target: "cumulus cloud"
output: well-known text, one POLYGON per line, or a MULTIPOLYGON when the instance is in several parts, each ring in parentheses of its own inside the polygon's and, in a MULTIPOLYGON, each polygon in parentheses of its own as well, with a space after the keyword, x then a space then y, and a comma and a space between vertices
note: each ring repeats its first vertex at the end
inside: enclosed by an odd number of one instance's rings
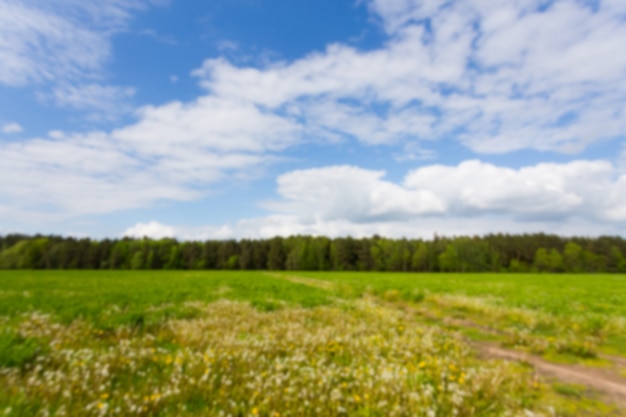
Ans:
POLYGON ((521 220, 535 219, 562 220, 569 217, 578 216, 593 220, 626 220, 626 218, 616 218, 608 213, 614 205, 624 206, 626 200, 614 199, 623 190, 623 178, 618 176, 615 168, 607 161, 576 161, 565 164, 546 163, 522 168, 517 170, 471 160, 455 166, 434 165, 420 168, 409 173, 403 182, 408 189, 429 190, 445 201, 449 214, 462 217, 489 213, 509 215, 521 220))
POLYGON ((10 134, 19 133, 23 131, 23 127, 19 124, 15 122, 10 122, 12 123, 7 123, 3 125, 2 126, 1 131, 6 134, 10 134))
POLYGON ((445 212, 445 203, 429 190, 410 190, 383 179, 384 171, 372 171, 350 166, 336 166, 324 168, 293 171, 277 178, 278 192, 283 201, 264 204, 268 208, 292 214, 297 213, 305 221, 318 218, 325 221, 344 220, 360 223, 369 223, 377 221, 394 221, 405 220, 413 216, 441 213, 445 212))
POLYGON ((431 165, 411 170, 399 184, 385 179, 385 172, 349 166, 336 166, 288 172, 277 179, 277 192, 279 200, 262 204, 271 213, 264 217, 242 219, 231 224, 192 229, 184 226, 175 226, 176 236, 185 239, 208 239, 285 236, 300 234, 335 236, 370 236, 374 234, 399 237, 432 237, 434 233, 446 235, 466 235, 507 232, 513 233, 545 232, 566 235, 612 235, 626 231, 626 176, 608 162, 582 160, 561 164, 539 164, 516 169, 501 167, 475 160, 470 160, 454 166, 431 165))
POLYGON ((127 229, 123 234, 123 236, 135 238, 142 238, 146 237, 154 239, 170 238, 175 237, 176 232, 174 227, 168 226, 155 221, 152 221, 148 223, 139 223, 127 229))
POLYGON ((277 191, 282 200, 265 206, 292 215, 299 215, 302 219, 343 220, 355 223, 400 222, 417 217, 433 217, 440 216, 466 218, 487 215, 507 216, 515 220, 561 221, 576 217, 594 221, 626 221, 626 178, 609 162, 580 160, 564 164, 545 163, 516 169, 501 167, 471 159, 455 166, 429 165, 410 171, 400 185, 384 179, 384 172, 345 166, 293 171, 279 177, 277 191))

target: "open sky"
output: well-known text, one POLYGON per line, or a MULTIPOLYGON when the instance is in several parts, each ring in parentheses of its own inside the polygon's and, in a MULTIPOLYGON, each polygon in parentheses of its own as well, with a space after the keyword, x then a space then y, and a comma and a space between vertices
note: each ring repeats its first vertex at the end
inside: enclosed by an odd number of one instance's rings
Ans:
POLYGON ((412 237, 491 233, 545 232, 566 235, 626 235, 626 1, 622 0, 79 0, 0 0, 0 234, 16 232, 101 237, 142 236, 190 239, 258 237, 297 234, 412 237))

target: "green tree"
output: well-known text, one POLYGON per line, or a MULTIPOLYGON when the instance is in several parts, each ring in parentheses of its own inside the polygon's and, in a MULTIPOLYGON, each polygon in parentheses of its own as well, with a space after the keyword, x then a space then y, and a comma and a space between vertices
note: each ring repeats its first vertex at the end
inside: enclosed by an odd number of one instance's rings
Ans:
POLYGON ((610 249, 607 260, 606 268, 607 272, 626 272, 626 260, 623 255, 619 248, 615 244, 610 249))
POLYGON ((27 250, 29 243, 26 239, 18 242, 11 246, 5 249, 0 256, 0 267, 4 269, 15 269, 23 267, 23 260, 24 254, 27 250))
POLYGON ((446 247, 445 251, 439 255, 438 260, 440 269, 443 271, 457 271, 459 268, 459 257, 457 251, 455 247, 451 242, 446 247))
POLYGON ((285 263, 286 257, 283 245, 283 239, 280 237, 276 237, 272 239, 271 238, 268 256, 267 267, 270 270, 281 270, 285 269, 285 263))
POLYGON ((559 251, 553 248, 554 249, 551 249, 548 255, 549 264, 549 268, 550 272, 562 272, 563 270, 563 257, 559 251))
POLYGON ((548 255, 548 251, 544 247, 538 248, 535 254, 533 265, 534 269, 538 272, 545 272, 549 271, 550 265, 550 260, 548 255))
POLYGON ((239 267, 239 256, 237 255, 231 255, 228 259, 225 265, 225 269, 232 270, 238 269, 239 267))
POLYGON ((340 271, 356 269, 356 256, 355 243, 354 238, 348 237, 346 238, 337 238, 332 241, 330 247, 330 255, 333 269, 340 271))
POLYGON ((257 270, 263 270, 268 268, 268 261, 270 246, 269 242, 266 240, 259 240, 254 242, 253 248, 252 250, 253 268, 257 270))
POLYGON ((570 241, 566 245, 563 252, 563 267, 566 272, 581 272, 583 267, 582 250, 581 246, 574 242, 570 241))
POLYGON ((413 271, 428 271, 428 247, 424 242, 420 241, 417 244, 414 252, 411 259, 411 267, 413 271))
POLYGON ((379 244, 376 241, 370 248, 370 257, 372 261, 372 267, 374 271, 385 271, 385 265, 386 264, 383 250, 379 244))
POLYGON ((127 263, 129 255, 130 248, 128 239, 123 239, 116 242, 111 252, 109 265, 111 269, 128 269, 127 263))
POLYGON ((142 252, 141 251, 137 251, 133 256, 131 262, 131 268, 134 270, 139 270, 144 268, 144 256, 142 252))
POLYGON ((508 269, 509 272, 528 272, 528 267, 524 262, 517 259, 511 259, 508 269))
POLYGON ((309 251, 309 258, 307 262, 308 267, 312 269, 318 270, 322 271, 330 269, 330 240, 325 237, 316 237, 310 242, 309 251))
POLYGON ((583 267, 586 272, 603 272, 606 264, 606 257, 595 253, 589 250, 584 249, 582 255, 583 263, 583 267))
POLYGON ((180 248, 177 243, 171 246, 169 256, 164 268, 169 270, 176 269, 181 269, 182 265, 181 258, 180 248))
POLYGON ((399 240, 384 239, 384 248, 385 258, 387 259, 386 266, 386 271, 407 271, 410 269, 411 261, 411 254, 408 243, 406 239, 399 240))

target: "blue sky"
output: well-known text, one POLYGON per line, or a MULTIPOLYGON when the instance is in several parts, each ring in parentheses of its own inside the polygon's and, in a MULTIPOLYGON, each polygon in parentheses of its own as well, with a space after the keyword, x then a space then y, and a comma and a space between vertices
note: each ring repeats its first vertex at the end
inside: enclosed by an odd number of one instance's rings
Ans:
POLYGON ((494 1, 480 0, 362 0, 358 1, 250 0, 110 0, 106 2, 67 0, 0 0, 0 233, 46 233, 95 237, 144 236, 189 239, 258 237, 293 234, 431 237, 436 233, 448 235, 545 231, 567 235, 626 234, 626 3, 621 0, 494 1))

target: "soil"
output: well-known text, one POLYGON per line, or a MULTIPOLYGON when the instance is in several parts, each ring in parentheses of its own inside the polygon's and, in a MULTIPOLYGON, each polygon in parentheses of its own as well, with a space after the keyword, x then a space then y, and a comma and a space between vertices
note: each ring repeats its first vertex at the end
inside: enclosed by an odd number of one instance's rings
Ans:
POLYGON ((620 377, 616 375, 609 370, 601 368, 592 368, 579 365, 565 364, 558 364, 544 360, 542 358, 519 351, 504 348, 488 343, 481 342, 473 344, 477 349, 481 357, 488 358, 494 358, 526 363, 532 366, 538 374, 556 379, 565 383, 583 385, 601 394, 604 399, 620 407, 626 407, 626 379, 620 377))
MULTIPOLYGON (((614 365, 607 368, 601 368, 572 364, 560 364, 548 361, 540 357, 519 350, 509 349, 487 342, 470 342, 478 352, 481 357, 507 360, 526 363, 532 366, 538 374, 552 378, 564 383, 583 385, 599 393, 603 400, 614 404, 626 410, 626 379, 620 376, 615 370, 626 366, 626 358, 607 355, 598 355, 614 365)), ((445 324, 459 328, 473 328, 489 334, 501 336, 506 334, 506 332, 482 326, 470 320, 447 317, 443 319, 429 313, 423 309, 416 310, 410 306, 404 305, 404 309, 432 320, 438 320, 445 324)))
POLYGON ((271 276, 275 278, 283 279, 291 282, 305 285, 318 288, 329 291, 335 286, 332 283, 311 278, 301 277, 290 275, 285 275, 267 272, 264 274, 271 276))
MULTIPOLYGON (((469 342, 474 346, 480 357, 491 359, 500 359, 525 363, 533 367, 538 374, 546 377, 555 379, 563 383, 583 385, 598 393, 603 400, 626 410, 626 379, 620 376, 615 368, 626 366, 626 358, 604 355, 600 356, 615 365, 611 368, 599 368, 573 364, 560 364, 548 361, 542 358, 522 351, 504 348, 495 344, 486 342, 469 342)), ((446 325, 450 325, 460 328, 473 328, 489 334, 502 336, 504 332, 494 329, 485 327, 467 319, 461 319, 449 317, 443 318, 430 314, 426 309, 419 309, 405 303, 388 303, 409 313, 422 316, 430 320, 441 321, 446 325)), ((271 276, 314 287, 329 290, 333 289, 333 284, 325 281, 291 275, 267 273, 271 276)))

